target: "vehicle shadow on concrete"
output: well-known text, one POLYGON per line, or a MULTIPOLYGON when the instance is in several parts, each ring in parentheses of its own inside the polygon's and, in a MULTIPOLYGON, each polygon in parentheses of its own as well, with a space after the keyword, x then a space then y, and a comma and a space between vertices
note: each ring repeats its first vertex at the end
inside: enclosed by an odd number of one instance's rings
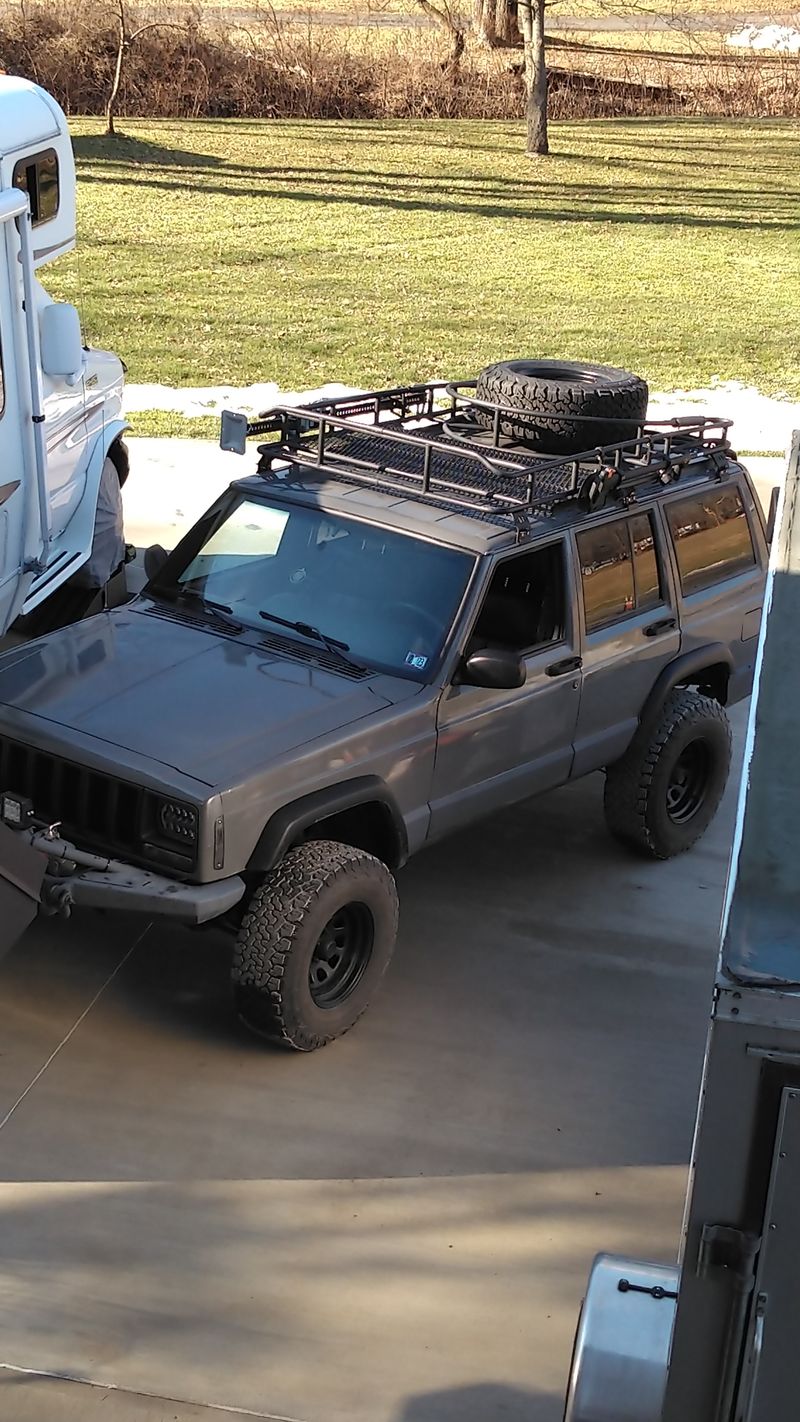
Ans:
POLYGON ((412 1396, 392 1422, 551 1422, 562 1416, 563 1398, 538 1391, 524 1390, 498 1382, 486 1382, 412 1396))

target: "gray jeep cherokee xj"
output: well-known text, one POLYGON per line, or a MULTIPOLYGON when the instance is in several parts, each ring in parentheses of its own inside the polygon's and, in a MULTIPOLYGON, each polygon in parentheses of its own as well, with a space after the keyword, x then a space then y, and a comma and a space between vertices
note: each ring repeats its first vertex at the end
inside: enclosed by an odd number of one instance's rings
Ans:
POLYGON ((67 914, 73 904, 132 909, 197 924, 215 921, 234 935, 233 978, 236 1009, 247 1024, 277 1043, 308 1052, 347 1031, 365 1009, 391 958, 397 930, 396 871, 411 854, 471 820, 594 771, 605 770, 605 812, 612 834, 635 850, 663 859, 688 849, 713 819, 731 761, 726 707, 750 691, 768 553, 765 525, 748 474, 729 447, 728 421, 699 418, 647 424, 645 382, 609 368, 522 361, 491 367, 476 384, 415 386, 271 413, 248 425, 243 416, 224 416, 222 445, 243 452, 247 435, 263 436, 258 472, 233 483, 170 554, 149 549, 148 585, 133 602, 10 651, 0 658, 0 780, 3 817, 47 857, 43 903, 67 914))

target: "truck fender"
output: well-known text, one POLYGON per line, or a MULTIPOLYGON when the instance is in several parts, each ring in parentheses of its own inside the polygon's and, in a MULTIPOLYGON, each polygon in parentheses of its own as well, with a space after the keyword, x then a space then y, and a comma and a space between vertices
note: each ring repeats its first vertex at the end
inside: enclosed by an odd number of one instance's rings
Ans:
POLYGON ((662 669, 649 693, 639 718, 641 728, 649 728, 657 718, 666 699, 675 687, 696 681, 698 674, 711 667, 724 666, 729 673, 734 671, 734 661, 729 648, 721 643, 710 643, 679 656, 662 669))
POLYGON ((87 469, 87 482, 91 475, 95 480, 95 490, 99 485, 100 474, 107 454, 114 442, 130 427, 129 422, 123 419, 117 419, 108 423, 97 437, 89 458, 87 469))
POLYGON ((273 869, 289 848, 303 836, 306 830, 324 820, 362 808, 375 807, 382 821, 382 834, 386 839, 386 851, 382 856, 392 870, 397 868, 407 859, 408 849, 406 827, 396 802, 379 776, 367 775, 327 787, 300 798, 276 811, 266 823, 248 863, 248 871, 264 873, 273 869))

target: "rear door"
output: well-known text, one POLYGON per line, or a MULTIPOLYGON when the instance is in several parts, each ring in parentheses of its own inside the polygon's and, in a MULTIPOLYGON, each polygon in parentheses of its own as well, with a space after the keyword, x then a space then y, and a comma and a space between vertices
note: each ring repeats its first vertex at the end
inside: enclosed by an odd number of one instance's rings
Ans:
POLYGON ((677 610, 674 604, 671 566, 661 542, 661 529, 653 509, 613 517, 574 532, 580 594, 583 682, 575 741, 574 777, 602 767, 619 758, 635 733, 641 709, 662 667, 677 655, 681 642, 677 610))
POLYGON ((735 701, 749 693, 752 682, 763 600, 767 553, 762 522, 746 482, 731 481, 712 485, 666 501, 662 512, 672 541, 681 600, 682 652, 720 642, 730 651, 734 665, 728 690, 728 701, 735 701))

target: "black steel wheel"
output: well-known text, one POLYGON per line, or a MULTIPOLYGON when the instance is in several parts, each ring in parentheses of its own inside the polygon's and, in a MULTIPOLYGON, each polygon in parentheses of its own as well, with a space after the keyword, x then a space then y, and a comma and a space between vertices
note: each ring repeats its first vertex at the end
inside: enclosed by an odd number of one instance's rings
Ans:
POLYGON ((688 743, 672 768, 666 791, 666 807, 669 818, 676 825, 688 824, 703 807, 711 782, 711 749, 706 741, 699 739, 688 743))
POLYGON ((326 1009, 336 1008, 348 997, 358 984, 370 960, 374 941, 374 921, 368 907, 362 903, 350 903, 341 908, 325 925, 314 949, 309 970, 309 985, 312 999, 317 1006, 326 1009))
POLYGON ((731 732, 725 709, 717 702, 691 689, 677 688, 668 696, 658 720, 638 732, 624 757, 607 769, 604 802, 606 818, 611 833, 624 844, 651 857, 667 859, 690 848, 702 835, 714 817, 726 785, 731 756, 731 732))
POLYGON ((368 1006, 391 959, 397 933, 398 907, 396 887, 388 866, 366 852, 336 841, 310 841, 291 850, 252 896, 237 935, 232 968, 235 1005, 241 1020, 261 1037, 294 1050, 311 1051, 330 1042, 351 1028, 368 1006))

